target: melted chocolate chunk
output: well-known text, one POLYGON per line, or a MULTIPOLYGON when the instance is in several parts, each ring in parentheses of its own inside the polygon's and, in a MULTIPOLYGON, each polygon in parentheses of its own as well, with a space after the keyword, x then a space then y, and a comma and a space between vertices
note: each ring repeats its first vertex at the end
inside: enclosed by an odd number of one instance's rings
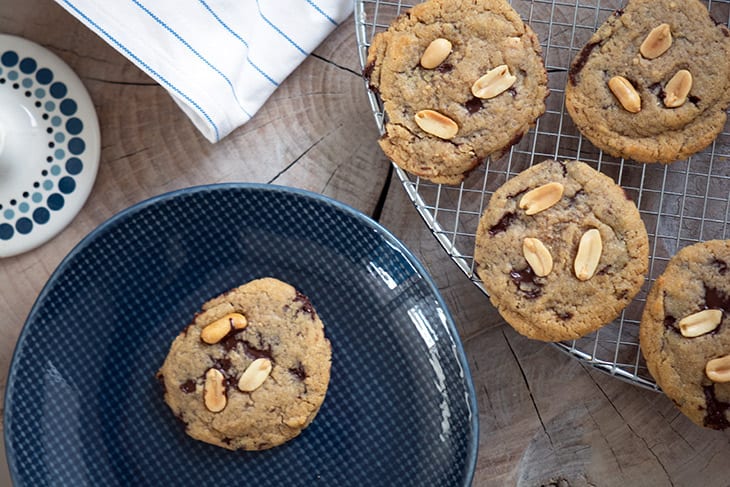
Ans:
POLYGON ((374 60, 367 64, 363 70, 362 74, 365 79, 369 81, 370 79, 375 66, 375 62, 374 60))
POLYGON ((516 219, 516 215, 510 212, 505 214, 497 223, 488 230, 488 233, 492 236, 505 231, 512 223, 516 219))
POLYGON ((471 99, 464 103, 464 105, 469 113, 472 114, 476 113, 482 109, 483 105, 482 100, 476 97, 472 97, 471 99))
POLYGON ((273 357, 270 346, 266 349, 256 348, 254 345, 247 341, 242 341, 246 354, 256 359, 261 358, 266 358, 273 361, 273 357))
POLYGON ((655 83, 648 86, 648 90, 656 96, 661 100, 662 100, 666 97, 666 93, 660 83, 655 83))
POLYGON ((578 56, 570 68, 569 73, 569 81, 573 86, 577 85, 578 80, 578 76, 580 72, 583 68, 587 62, 589 57, 594 49, 600 44, 596 42, 586 44, 580 52, 578 56))
POLYGON ((517 287, 519 291, 521 291, 527 299, 534 299, 538 297, 542 294, 541 288, 543 285, 535 280, 536 276, 531 268, 529 266, 522 270, 517 270, 513 269, 510 273, 510 277, 517 287))
POLYGON ((718 272, 723 276, 727 273, 728 269, 728 265, 725 261, 718 259, 714 259, 713 261, 713 265, 718 268, 718 272))
POLYGON ((721 309, 727 313, 730 312, 730 297, 725 294, 721 291, 715 288, 709 287, 705 284, 705 303, 706 309, 721 309))
MULTIPOLYGON (((563 177, 568 177, 568 174, 567 167, 564 161, 560 161, 559 163, 561 166, 563 177)), ((582 191, 581 189, 580 191, 582 191)))
POLYGON ((616 17, 621 17, 624 13, 624 9, 620 8, 613 12, 613 16, 616 17))
POLYGON ((453 70, 453 65, 449 63, 442 63, 434 69, 440 73, 445 74, 453 70))
POLYGON ((513 97, 513 98, 517 96, 517 92, 515 88, 511 87, 506 91, 513 97))
POLYGON ((694 95, 690 95, 689 94, 688 99, 692 104, 697 105, 698 105, 701 100, 700 97, 694 95))
POLYGON ((300 310, 310 315, 311 319, 314 320, 316 315, 314 308, 309 299, 303 294, 297 290, 296 295, 294 302, 301 302, 303 303, 300 310))
POLYGON ((677 328, 676 323, 677 322, 676 318, 670 315, 666 315, 663 322, 664 324, 665 329, 670 330, 676 333, 679 333, 679 329, 677 328))
POLYGON ((227 390, 230 387, 235 387, 237 382, 235 375, 231 371, 232 363, 230 359, 226 357, 223 357, 219 359, 213 359, 213 364, 212 368, 219 370, 224 376, 224 386, 227 390))
POLYGON ((229 352, 236 348, 237 344, 241 342, 241 332, 244 330, 234 330, 230 333, 229 333, 219 342, 225 351, 229 352))
POLYGON ((303 382, 306 379, 307 375, 302 364, 298 363, 296 367, 288 369, 291 374, 295 376, 299 380, 303 382))
POLYGON ((719 430, 730 428, 730 422, 725 414, 730 408, 730 403, 719 401, 716 397, 713 385, 709 386, 703 386, 704 393, 706 401, 707 409, 703 422, 706 427, 719 430))
POLYGON ((558 318, 565 321, 570 320, 573 316, 573 314, 569 312, 559 311, 556 310, 555 312, 558 318))
POLYGON ((196 381, 192 379, 188 379, 188 380, 180 384, 180 390, 184 393, 189 394, 195 392, 196 386, 196 381))
POLYGON ((156 376, 157 380, 158 380, 162 388, 163 392, 163 394, 166 394, 167 390, 164 380, 164 376, 162 373, 158 373, 156 376))
POLYGON ((233 440, 232 439, 232 438, 225 437, 221 439, 221 442, 226 443, 224 444, 230 445, 233 440))
POLYGON ((228 357, 224 357, 217 359, 213 359, 213 364, 212 368, 219 369, 222 373, 227 374, 232 365, 231 361, 228 357))

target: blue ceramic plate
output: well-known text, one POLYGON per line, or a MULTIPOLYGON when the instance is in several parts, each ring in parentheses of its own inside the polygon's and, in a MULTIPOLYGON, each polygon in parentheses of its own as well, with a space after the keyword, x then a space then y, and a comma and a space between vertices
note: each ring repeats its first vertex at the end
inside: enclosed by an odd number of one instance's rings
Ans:
POLYGON ((476 460, 478 427, 475 395, 464 353, 452 320, 428 273, 396 238, 381 226, 351 208, 321 196, 298 190, 261 185, 229 184, 193 188, 164 195, 129 208, 102 225, 76 247, 54 273, 32 309, 18 343, 11 366, 5 400, 5 442, 11 473, 16 485, 256 485, 386 485, 443 486, 470 485, 476 460), (163 401, 161 386, 154 377, 174 337, 183 329, 204 301, 244 282, 269 275, 291 283, 310 298, 322 318, 334 352, 329 393, 316 419, 300 436, 279 447, 261 452, 232 452, 191 439, 163 401))

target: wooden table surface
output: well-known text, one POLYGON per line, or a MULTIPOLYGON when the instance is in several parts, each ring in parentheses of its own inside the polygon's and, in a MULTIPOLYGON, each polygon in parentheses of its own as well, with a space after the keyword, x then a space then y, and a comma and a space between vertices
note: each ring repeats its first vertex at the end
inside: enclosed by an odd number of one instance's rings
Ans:
MULTIPOLYGON (((485 297, 450 260, 420 218, 396 178, 389 182, 389 164, 376 143, 378 135, 359 72, 353 19, 348 19, 286 80, 251 121, 217 144, 206 142, 162 87, 50 0, 0 0, 0 32, 22 36, 47 47, 68 63, 84 81, 98 113, 102 136, 101 162, 95 186, 83 210, 63 232, 46 244, 26 254, 0 260, 0 393, 4 393, 12 352, 27 315, 40 290, 61 260, 83 237, 114 214, 142 200, 172 190, 200 184, 237 181, 272 183, 304 188, 333 197, 377 218, 410 248, 431 272, 453 315, 465 347, 478 397, 480 427, 479 450, 474 485, 577 486, 730 485, 730 433, 701 429, 685 419, 665 396, 634 386, 587 367, 549 345, 523 338, 504 323, 485 297)), ((0 485, 10 485, 4 454, 0 463, 0 485)))

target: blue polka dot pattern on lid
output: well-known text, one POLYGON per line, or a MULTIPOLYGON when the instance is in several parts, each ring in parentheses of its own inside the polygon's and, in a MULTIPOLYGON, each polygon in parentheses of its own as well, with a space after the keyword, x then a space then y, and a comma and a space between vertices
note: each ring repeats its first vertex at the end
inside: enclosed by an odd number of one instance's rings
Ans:
POLYGON ((62 121, 61 117, 56 115, 51 118, 51 124, 55 127, 57 127, 61 125, 62 121))
POLYGON ((83 129, 83 122, 79 119, 74 117, 67 120, 66 125, 66 130, 69 134, 74 135, 78 135, 83 129))
POLYGON ((12 67, 16 65, 19 61, 19 57, 15 51, 5 51, 0 59, 0 60, 4 66, 8 67, 12 67))
POLYGON ((65 151, 62 149, 57 149, 54 153, 55 158, 59 160, 63 159, 65 156, 65 151))
POLYGON ((44 97, 45 97, 45 90, 41 88, 37 88, 35 91, 35 96, 40 99, 44 97))
POLYGON ((36 192, 32 194, 31 198, 34 203, 39 203, 42 201, 42 197, 43 198, 41 193, 36 192))
POLYGON ((24 217, 19 219, 18 219, 15 225, 16 230, 21 234, 27 234, 32 231, 33 223, 29 218, 24 217))
POLYGON ((50 101, 47 101, 45 104, 45 109, 49 112, 54 111, 56 106, 54 102, 50 101))
POLYGON ((67 176, 62 178, 61 178, 59 182, 58 187, 61 192, 65 194, 69 194, 73 192, 76 186, 75 180, 71 177, 67 176))
POLYGON ((68 98, 63 100, 60 105, 60 109, 61 113, 67 116, 70 116, 75 114, 77 110, 77 103, 72 99, 68 98))
POLYGON ((3 214, 6 219, 11 220, 15 217, 15 213, 14 210, 10 209, 6 209, 3 214))
POLYGON ((77 175, 81 172, 83 168, 83 164, 81 160, 75 157, 72 157, 67 160, 66 165, 66 170, 69 174, 73 175, 77 175))
POLYGON ((43 189, 47 190, 47 191, 51 190, 54 186, 52 181, 50 180, 45 180, 43 183, 43 189))
POLYGON ((20 71, 26 74, 30 74, 34 72, 37 68, 37 64, 35 60, 31 58, 25 58, 20 62, 19 67, 20 71))
POLYGON ((57 211, 63 208, 65 202, 63 196, 57 193, 53 193, 48 197, 47 202, 48 207, 52 210, 57 211))
POLYGON ((18 79, 19 75, 17 71, 12 70, 8 72, 7 76, 9 80, 13 81, 18 79))
POLYGON ((38 224, 43 224, 47 222, 50 218, 50 212, 46 208, 40 207, 33 212, 33 220, 38 224))
POLYGON ((70 139, 68 143, 68 151, 75 155, 79 155, 84 152, 85 148, 85 143, 82 138, 75 137, 70 139))
POLYGON ((61 174, 61 170, 60 166, 56 165, 53 165, 50 170, 50 171, 53 176, 57 176, 61 174))
POLYGON ((0 240, 8 240, 12 237, 14 233, 14 229, 13 228, 10 224, 4 223, 0 225, 0 240))
POLYGON ((55 141, 60 143, 64 141, 65 139, 65 134, 62 132, 58 132, 54 135, 54 139, 55 141))
POLYGON ((63 98, 67 93, 67 88, 65 84, 61 82, 54 82, 50 87, 49 91, 52 96, 57 99, 63 98))
POLYGON ((24 202, 23 202, 19 204, 18 208, 21 213, 26 213, 28 212, 30 208, 28 203, 24 202))
POLYGON ((40 84, 45 85, 49 84, 53 79, 53 74, 51 70, 47 68, 40 68, 36 73, 36 79, 40 84))
POLYGON ((24 78, 21 83, 23 87, 28 88, 29 88, 32 86, 33 82, 31 79, 27 78, 24 78))

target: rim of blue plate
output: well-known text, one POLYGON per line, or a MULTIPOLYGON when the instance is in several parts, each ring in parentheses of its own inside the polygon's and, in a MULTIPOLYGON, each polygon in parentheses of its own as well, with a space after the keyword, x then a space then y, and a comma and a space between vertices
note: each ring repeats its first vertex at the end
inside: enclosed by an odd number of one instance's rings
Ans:
MULTIPOLYGON (((444 313, 449 331, 453 340, 456 356, 464 372, 464 379, 468 395, 468 401, 471 414, 471 435, 467 450, 465 486, 471 485, 475 471, 479 441, 478 407, 474 385, 465 351, 453 318, 431 275, 410 250, 389 230, 362 212, 344 203, 327 196, 298 188, 261 183, 249 183, 235 182, 208 184, 189 187, 161 194, 142 201, 122 210, 102 223, 81 240, 61 261, 51 275, 36 299, 24 323, 14 349, 10 364, 4 397, 4 407, 3 420, 5 425, 8 409, 8 399, 14 388, 14 383, 11 379, 15 374, 16 359, 19 355, 29 329, 27 325, 33 320, 53 283, 71 261, 105 231, 115 226, 118 222, 162 201, 173 199, 181 195, 199 192, 235 189, 267 191, 287 193, 310 199, 333 207, 356 218, 364 224, 375 230, 398 249, 424 278, 444 313)), ((6 449, 6 457, 11 477, 14 482, 19 481, 13 448, 9 435, 9 429, 5 426, 3 435, 6 449)))

